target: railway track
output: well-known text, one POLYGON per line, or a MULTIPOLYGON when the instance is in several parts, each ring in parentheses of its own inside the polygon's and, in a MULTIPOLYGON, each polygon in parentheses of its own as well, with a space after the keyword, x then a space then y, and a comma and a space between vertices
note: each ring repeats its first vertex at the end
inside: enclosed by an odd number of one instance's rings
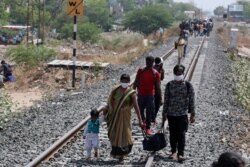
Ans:
MULTIPOLYGON (((59 155, 60 154, 66 151, 68 147, 78 139, 81 138, 81 131, 85 126, 90 118, 90 116, 88 116, 58 140, 41 154, 33 160, 28 164, 27 163, 26 167, 33 167, 37 166, 43 162, 55 160, 59 155)), ((139 150, 140 153, 142 158, 143 159, 141 163, 140 163, 136 165, 149 167, 153 165, 154 161, 154 158, 156 154, 155 152, 149 153, 145 158, 145 151, 142 151, 141 145, 143 138, 141 132, 138 128, 137 130, 133 130, 134 144, 134 148, 139 150), (145 161, 146 158, 146 163, 145 161)), ((203 45, 205 38, 202 38, 202 40, 196 50, 191 62, 191 66, 190 64, 187 71, 185 74, 185 79, 190 81, 196 65, 199 58, 199 55, 203 45)), ((108 142, 106 126, 105 122, 102 129, 101 127, 100 139, 100 143, 104 142, 108 142)), ((174 48, 172 48, 167 52, 161 56, 165 62, 174 52, 174 48)), ((137 123, 136 120, 132 119, 133 121, 133 125, 138 125, 138 121, 137 123)), ((124 165, 129 165, 130 162, 126 162, 126 164, 124 165)), ((135 73, 132 77, 133 78, 135 77, 135 73)), ((97 109, 99 109, 103 106, 101 106, 97 109)))

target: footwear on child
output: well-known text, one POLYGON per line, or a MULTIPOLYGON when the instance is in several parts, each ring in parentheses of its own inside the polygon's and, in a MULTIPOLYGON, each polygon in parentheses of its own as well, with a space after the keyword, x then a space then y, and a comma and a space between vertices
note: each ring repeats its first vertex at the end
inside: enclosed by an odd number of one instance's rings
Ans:
POLYGON ((99 154, 98 149, 96 152, 95 150, 94 157, 99 158, 99 154))

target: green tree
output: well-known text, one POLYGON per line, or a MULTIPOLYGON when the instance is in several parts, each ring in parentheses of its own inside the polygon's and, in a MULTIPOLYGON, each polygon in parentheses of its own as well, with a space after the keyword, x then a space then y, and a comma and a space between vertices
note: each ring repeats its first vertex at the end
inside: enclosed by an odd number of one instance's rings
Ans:
POLYGON ((94 23, 102 28, 106 30, 110 28, 111 24, 111 19, 109 15, 109 11, 108 4, 105 0, 86 0, 85 3, 86 15, 89 19, 90 22, 94 23))
POLYGON ((0 4, 0 24, 2 24, 2 25, 6 23, 9 15, 8 14, 5 10, 5 6, 6 6, 5 2, 1 1, 0 4))
POLYGON ((180 2, 182 3, 173 3, 169 9, 170 10, 172 15, 175 19, 175 20, 180 21, 187 19, 188 19, 187 15, 183 12, 186 11, 195 11, 197 10, 197 6, 196 8, 193 4, 189 3, 184 3, 180 2))
POLYGON ((157 3, 170 4, 172 2, 169 0, 157 0, 157 3))
POLYGON ((250 3, 249 3, 245 5, 244 6, 244 16, 246 19, 250 19, 250 3))
MULTIPOLYGON (((59 31, 61 31, 62 27, 66 24, 73 24, 73 17, 69 16, 68 16, 66 12, 61 12, 61 13, 57 15, 56 19, 51 20, 51 25, 49 25, 53 28, 55 28, 59 31)), ((88 18, 85 16, 80 16, 82 17, 77 17, 77 24, 82 24, 80 23, 88 22, 88 18)))
POLYGON ((73 24, 67 23, 69 24, 64 24, 62 28, 60 30, 60 37, 64 39, 71 37, 72 37, 73 31, 73 24))
POLYGON ((46 62, 50 60, 55 57, 56 54, 54 50, 46 47, 44 46, 40 46, 38 47, 34 45, 28 45, 28 48, 27 45, 19 45, 16 47, 11 47, 7 49, 6 56, 11 60, 18 64, 23 64, 28 65, 25 67, 33 67, 38 65, 38 64, 46 62))
POLYGON ((152 6, 147 6, 139 10, 134 10, 136 11, 131 12, 126 15, 124 23, 126 28, 129 28, 134 31, 138 31, 143 33, 147 35, 157 30, 161 27, 166 27, 170 26, 173 20, 169 12, 161 5, 154 5, 152 6))
POLYGON ((236 2, 239 4, 244 5, 244 12, 243 13, 245 18, 248 20, 250 19, 250 2, 245 0, 241 0, 236 2))
POLYGON ((242 5, 246 5, 250 3, 249 2, 248 0, 238 0, 237 3, 242 5))
POLYGON ((94 43, 98 42, 98 41, 100 38, 101 29, 96 26, 95 24, 91 23, 83 23, 85 24, 80 24, 79 27, 79 34, 78 32, 81 41, 86 42, 94 43))
POLYGON ((219 6, 214 9, 214 13, 216 16, 220 16, 224 14, 225 8, 223 6, 219 6))
POLYGON ((184 13, 182 11, 178 11, 174 13, 174 16, 175 20, 180 21, 187 20, 188 18, 188 16, 184 13))

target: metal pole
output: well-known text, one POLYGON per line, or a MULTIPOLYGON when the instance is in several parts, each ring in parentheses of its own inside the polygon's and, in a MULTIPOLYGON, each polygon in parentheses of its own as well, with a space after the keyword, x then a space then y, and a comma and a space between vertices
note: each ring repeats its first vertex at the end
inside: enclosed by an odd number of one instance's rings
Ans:
POLYGON ((74 89, 75 85, 75 78, 76 64, 76 40, 77 26, 77 16, 74 16, 74 20, 73 35, 73 66, 72 81, 72 86, 74 89))
POLYGON ((41 36, 40 32, 40 28, 41 24, 40 25, 41 19, 41 10, 40 12, 41 8, 41 0, 39 0, 38 4, 39 2, 38 7, 38 39, 42 38, 41 37, 40 34, 41 36))
POLYGON ((42 44, 44 44, 45 36, 45 29, 44 31, 45 23, 45 0, 43 0, 43 24, 42 22, 43 26, 43 31, 42 35, 43 33, 42 38, 42 44))
POLYGON ((34 26, 34 8, 33 10, 34 6, 34 2, 32 0, 31 2, 31 28, 32 26, 31 31, 31 36, 32 44, 34 45, 33 35, 33 31, 32 30, 34 26))
POLYGON ((28 46, 29 34, 28 26, 29 24, 29 0, 27 2, 27 29, 26 27, 27 34, 26 38, 27 42, 27 46, 28 46))

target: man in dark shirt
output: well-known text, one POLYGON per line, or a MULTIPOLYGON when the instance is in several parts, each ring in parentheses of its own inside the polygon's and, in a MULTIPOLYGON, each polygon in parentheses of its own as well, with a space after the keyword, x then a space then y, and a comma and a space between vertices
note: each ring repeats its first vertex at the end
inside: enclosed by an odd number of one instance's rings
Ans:
POLYGON ((185 134, 188 128, 188 113, 191 114, 190 118, 190 122, 194 124, 195 118, 195 97, 193 86, 188 81, 184 81, 184 75, 185 67, 179 64, 174 67, 173 71, 174 75, 174 80, 167 83, 165 90, 164 98, 163 113, 163 118, 162 127, 166 119, 168 119, 169 128, 170 132, 170 145, 172 154, 168 158, 174 159, 176 155, 176 149, 178 149, 177 158, 178 156, 178 162, 184 161, 185 134))
MULTIPOLYGON (((155 64, 153 68, 159 72, 160 76, 160 80, 161 82, 164 78, 164 74, 165 72, 163 68, 163 59, 160 57, 156 57, 155 60, 155 64)), ((161 92, 159 96, 156 91, 155 96, 155 111, 152 117, 152 123, 156 124, 157 123, 156 120, 157 114, 159 110, 161 105, 162 105, 162 103, 161 92)))

